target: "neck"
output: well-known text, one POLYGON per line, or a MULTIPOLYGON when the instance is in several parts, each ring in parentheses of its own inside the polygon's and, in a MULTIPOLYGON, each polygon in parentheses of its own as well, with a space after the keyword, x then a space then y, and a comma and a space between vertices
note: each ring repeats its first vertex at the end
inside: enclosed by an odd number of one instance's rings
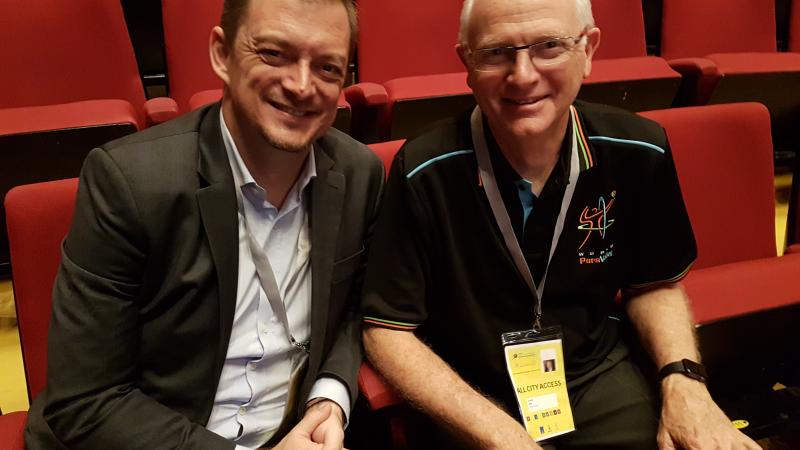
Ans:
POLYGON ((522 177, 532 183, 532 193, 538 196, 551 173, 557 163, 569 120, 569 113, 562 118, 550 129, 543 133, 535 135, 519 135, 507 133, 495 133, 495 127, 490 126, 501 151, 514 170, 522 177))
POLYGON ((266 200, 279 209, 282 207, 287 195, 299 176, 308 156, 309 149, 302 151, 290 151, 279 149, 267 143, 257 130, 247 131, 242 126, 229 102, 223 102, 222 109, 225 122, 238 151, 246 167, 257 183, 266 190, 266 200))

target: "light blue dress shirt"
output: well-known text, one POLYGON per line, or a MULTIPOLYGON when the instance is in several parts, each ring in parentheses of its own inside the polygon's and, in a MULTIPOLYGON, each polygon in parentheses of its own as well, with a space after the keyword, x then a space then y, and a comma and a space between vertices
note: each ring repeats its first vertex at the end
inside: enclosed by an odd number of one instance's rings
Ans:
MULTIPOLYGON (((290 343, 283 326, 274 313, 260 284, 248 244, 244 220, 255 239, 264 249, 274 273, 287 314, 292 335, 300 343, 310 338, 311 296, 310 232, 308 224, 308 210, 303 193, 316 172, 314 153, 309 151, 304 167, 280 209, 267 202, 265 189, 257 184, 244 163, 220 112, 220 126, 235 185, 241 198, 239 214, 239 265, 237 295, 233 325, 228 349, 207 428, 237 444, 237 450, 259 447, 268 441, 282 421, 286 408, 293 372, 301 355, 290 343)), ((321 377, 313 386, 308 399, 327 398, 336 402, 349 418, 350 395, 345 385, 333 378, 321 377)))

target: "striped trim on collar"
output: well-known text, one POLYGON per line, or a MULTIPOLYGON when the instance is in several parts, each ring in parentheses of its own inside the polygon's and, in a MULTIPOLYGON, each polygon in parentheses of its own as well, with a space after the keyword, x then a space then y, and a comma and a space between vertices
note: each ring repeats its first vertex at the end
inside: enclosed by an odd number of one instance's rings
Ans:
POLYGON ((578 144, 579 152, 579 161, 581 165, 581 171, 587 170, 595 165, 595 164, 591 149, 586 138, 580 118, 580 116, 577 110, 574 106, 570 106, 570 109, 573 120, 573 130, 578 144))

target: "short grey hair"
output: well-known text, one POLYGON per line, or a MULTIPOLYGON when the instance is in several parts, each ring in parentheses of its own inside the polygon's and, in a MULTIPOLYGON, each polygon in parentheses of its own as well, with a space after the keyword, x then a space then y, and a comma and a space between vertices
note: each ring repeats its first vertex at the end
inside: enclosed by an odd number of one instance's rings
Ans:
MULTIPOLYGON (((595 26, 592 10, 591 0, 575 0, 576 4, 577 18, 584 28, 591 28, 595 26)), ((459 43, 466 45, 467 43, 467 34, 470 18, 475 0, 464 0, 461 12, 459 34, 459 43)))

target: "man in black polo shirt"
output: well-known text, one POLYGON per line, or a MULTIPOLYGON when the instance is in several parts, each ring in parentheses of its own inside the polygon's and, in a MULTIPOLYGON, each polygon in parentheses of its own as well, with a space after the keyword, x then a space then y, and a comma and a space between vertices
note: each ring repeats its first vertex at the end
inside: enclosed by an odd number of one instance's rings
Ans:
POLYGON ((576 431, 551 440, 559 448, 653 449, 658 448, 759 448, 735 429, 710 397, 703 382, 685 368, 697 368, 698 356, 685 294, 677 282, 688 272, 697 252, 665 134, 657 124, 619 110, 574 101, 583 78, 588 75, 601 32, 594 27, 589 0, 468 0, 464 6, 458 50, 479 106, 471 116, 445 124, 406 144, 394 161, 373 242, 364 288, 365 347, 373 364, 399 392, 451 433, 449 438, 433 429, 428 448, 452 448, 454 440, 474 448, 539 448, 521 425, 516 395, 507 372, 501 334, 530 328, 534 321, 562 327, 566 376, 576 431), (662 408, 659 421, 656 399, 620 337, 620 320, 630 320, 661 371, 662 408))

